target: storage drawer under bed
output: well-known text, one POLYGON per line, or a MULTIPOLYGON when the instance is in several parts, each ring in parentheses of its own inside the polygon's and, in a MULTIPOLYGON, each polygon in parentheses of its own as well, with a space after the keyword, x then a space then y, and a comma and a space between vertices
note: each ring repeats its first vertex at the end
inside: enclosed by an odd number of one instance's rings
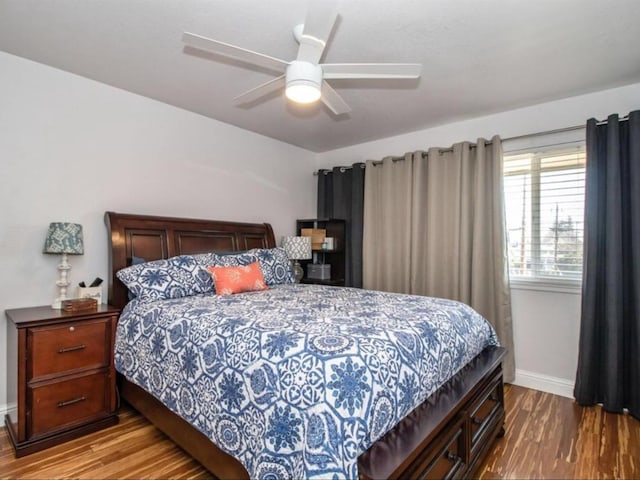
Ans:
POLYGON ((472 457, 476 450, 483 447, 485 443, 486 437, 493 429, 491 428, 495 422, 503 423, 504 417, 504 408, 503 387, 500 373, 496 375, 471 403, 469 407, 469 424, 471 452, 472 457))
POLYGON ((426 479, 446 479, 459 478, 460 474, 463 472, 468 461, 466 442, 467 423, 465 415, 459 415, 457 419, 445 430, 446 434, 437 440, 433 448, 431 448, 413 462, 407 474, 407 478, 426 479))

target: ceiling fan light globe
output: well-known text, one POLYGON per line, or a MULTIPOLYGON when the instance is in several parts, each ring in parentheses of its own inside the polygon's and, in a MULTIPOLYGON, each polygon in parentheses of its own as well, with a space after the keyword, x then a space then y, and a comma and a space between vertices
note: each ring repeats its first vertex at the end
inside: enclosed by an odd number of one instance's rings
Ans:
POLYGON ((312 103, 320 99, 321 95, 322 73, 322 68, 318 65, 307 62, 294 60, 288 66, 286 72, 286 96, 291 100, 298 103, 312 103))
POLYGON ((297 103, 306 104, 315 102, 319 100, 321 96, 321 92, 318 86, 312 82, 304 80, 296 80, 298 81, 293 81, 288 84, 286 90, 286 94, 287 98, 297 103))

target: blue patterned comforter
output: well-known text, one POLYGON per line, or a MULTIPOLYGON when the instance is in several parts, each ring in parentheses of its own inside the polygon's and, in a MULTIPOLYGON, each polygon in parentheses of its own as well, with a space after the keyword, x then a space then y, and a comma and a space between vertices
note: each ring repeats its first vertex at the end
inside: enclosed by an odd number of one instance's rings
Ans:
POLYGON ((166 406, 206 434, 219 447, 239 460, 253 478, 357 478, 357 457, 488 345, 497 345, 497 338, 489 323, 467 305, 448 300, 327 286, 291 284, 275 286, 271 290, 226 296, 204 295, 145 303, 134 300, 127 305, 118 323, 115 357, 116 369, 163 402, 166 406))

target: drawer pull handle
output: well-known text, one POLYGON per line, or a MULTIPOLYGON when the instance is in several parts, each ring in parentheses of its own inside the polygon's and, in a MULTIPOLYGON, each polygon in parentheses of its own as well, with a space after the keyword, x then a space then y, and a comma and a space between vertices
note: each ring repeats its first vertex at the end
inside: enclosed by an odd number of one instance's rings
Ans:
POLYGON ((483 420, 476 417, 472 417, 471 419, 473 424, 477 425, 481 425, 483 422, 483 420))
POLYGON ((70 347, 62 348, 58 350, 58 353, 63 354, 61 353, 65 353, 81 350, 86 348, 86 345, 83 344, 79 345, 70 347))
POLYGON ((453 453, 449 451, 446 451, 445 456, 447 459, 453 463, 457 463, 460 459, 460 457, 453 453))
POLYGON ((59 402, 58 401, 57 407, 60 408, 75 404, 86 400, 86 396, 82 396, 70 400, 59 402))

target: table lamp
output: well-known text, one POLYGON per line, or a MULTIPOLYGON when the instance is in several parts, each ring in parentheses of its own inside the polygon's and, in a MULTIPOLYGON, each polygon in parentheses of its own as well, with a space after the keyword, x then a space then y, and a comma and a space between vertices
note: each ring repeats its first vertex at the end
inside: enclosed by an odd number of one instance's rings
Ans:
POLYGON ((283 238, 282 245, 289 259, 293 261, 293 265, 295 277, 295 282, 299 283, 303 276, 304 272, 298 260, 308 260, 312 258, 311 237, 301 236, 289 236, 283 238))
POLYGON ((50 223, 44 247, 43 253, 50 254, 62 254, 61 261, 58 267, 60 274, 59 280, 55 283, 59 288, 59 297, 55 299, 52 305, 52 309, 60 309, 62 301, 66 299, 66 289, 69 284, 67 276, 71 267, 68 261, 67 255, 79 255, 83 254, 83 238, 82 225, 73 223, 57 222, 50 223))

